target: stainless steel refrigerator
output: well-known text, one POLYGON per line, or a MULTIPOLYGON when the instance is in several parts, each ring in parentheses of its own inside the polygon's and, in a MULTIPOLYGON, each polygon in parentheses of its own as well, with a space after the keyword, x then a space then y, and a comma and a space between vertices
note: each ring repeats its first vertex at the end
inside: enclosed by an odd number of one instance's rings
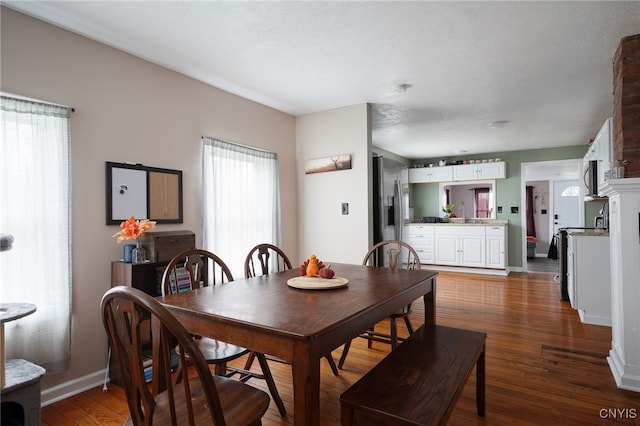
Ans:
POLYGON ((384 240, 403 240, 403 225, 410 220, 411 216, 409 200, 408 169, 406 165, 391 159, 380 156, 373 156, 373 234, 374 244, 384 240))

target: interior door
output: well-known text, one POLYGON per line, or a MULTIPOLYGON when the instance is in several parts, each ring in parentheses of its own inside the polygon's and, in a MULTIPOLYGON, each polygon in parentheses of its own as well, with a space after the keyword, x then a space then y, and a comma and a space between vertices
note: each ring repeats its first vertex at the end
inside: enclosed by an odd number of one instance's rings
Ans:
POLYGON ((575 180, 569 181, 553 181, 553 214, 554 216, 553 233, 557 234, 559 228, 576 227, 580 227, 579 212, 579 205, 580 201, 579 192, 579 181, 575 180))

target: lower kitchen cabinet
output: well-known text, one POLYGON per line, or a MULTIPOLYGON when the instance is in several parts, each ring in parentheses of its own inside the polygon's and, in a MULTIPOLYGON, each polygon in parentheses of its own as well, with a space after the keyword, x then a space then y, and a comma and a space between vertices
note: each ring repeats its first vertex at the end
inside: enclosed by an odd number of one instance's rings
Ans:
POLYGON ((582 232, 569 232, 567 242, 567 285, 571 306, 576 309, 582 322, 597 325, 611 326, 611 297, 610 248, 608 234, 602 233, 598 235, 582 232))
POLYGON ((434 233, 435 225, 429 225, 415 224, 415 225, 404 226, 404 231, 403 240, 414 248, 419 257, 421 264, 434 264, 434 233))
POLYGON ((447 265, 458 266, 459 264, 460 243, 458 235, 453 235, 447 232, 445 233, 438 233, 435 237, 435 243, 437 248, 435 252, 435 257, 434 264, 447 265))
POLYGON ((506 250, 507 232, 507 226, 486 226, 486 267, 494 269, 505 269, 507 265, 507 254, 506 250))
POLYGON ((418 253, 422 264, 494 269, 503 270, 507 268, 507 225, 466 224, 411 224, 404 227, 404 233, 403 240, 412 246, 418 253))
POLYGON ((485 226, 461 225, 444 225, 438 226, 435 230, 435 263, 443 265, 474 267, 480 267, 484 268, 486 265, 486 247, 485 226))

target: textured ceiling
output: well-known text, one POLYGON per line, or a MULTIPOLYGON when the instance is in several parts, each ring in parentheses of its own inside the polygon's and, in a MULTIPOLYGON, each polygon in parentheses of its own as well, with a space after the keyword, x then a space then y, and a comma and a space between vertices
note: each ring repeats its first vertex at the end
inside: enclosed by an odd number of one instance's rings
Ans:
POLYGON ((69 1, 3 1, 4 5, 99 41, 249 99, 297 116, 366 102, 373 105, 373 145, 409 158, 422 158, 539 148, 586 144, 612 112, 612 57, 622 37, 640 33, 640 2, 477 2, 301 2, 69 1), (498 121, 506 121, 502 128, 490 125, 498 121), (399 84, 411 85, 404 92, 399 84))

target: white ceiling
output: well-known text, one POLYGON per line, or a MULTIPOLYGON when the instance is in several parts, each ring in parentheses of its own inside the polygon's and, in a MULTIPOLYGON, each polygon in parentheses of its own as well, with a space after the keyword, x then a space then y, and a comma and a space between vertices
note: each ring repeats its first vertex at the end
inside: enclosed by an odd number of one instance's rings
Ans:
POLYGON ((587 144, 613 110, 612 81, 612 57, 622 37, 640 33, 640 2, 599 1, 571 2, 489 2, 363 1, 343 2, 97 1, 2 1, 5 5, 244 97, 296 116, 362 103, 373 104, 373 145, 412 159, 457 155, 587 144), (507 121, 504 127, 491 127, 492 122, 507 121), (397 87, 403 83, 412 86, 402 93, 397 87))

